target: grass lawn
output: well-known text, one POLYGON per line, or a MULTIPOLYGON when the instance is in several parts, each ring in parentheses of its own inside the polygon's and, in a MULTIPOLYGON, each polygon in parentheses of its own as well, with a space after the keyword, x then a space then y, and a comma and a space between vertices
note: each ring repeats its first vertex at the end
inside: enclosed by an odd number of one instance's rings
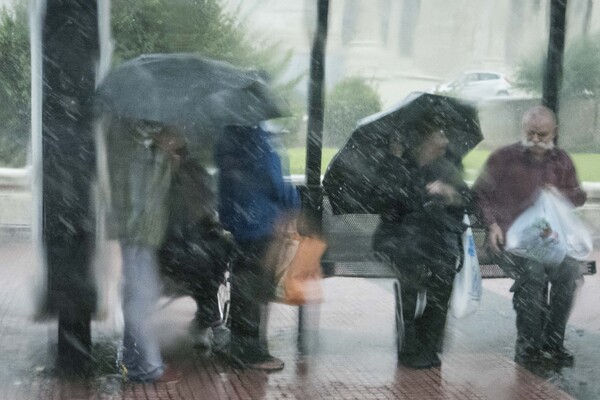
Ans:
MULTIPOLYGON (((288 149, 288 154, 290 166, 290 170, 291 174, 305 174, 305 167, 306 149, 304 148, 296 147, 288 149)), ((333 148, 324 148, 322 154, 322 162, 321 166, 322 170, 322 174, 324 174, 329 163, 334 156, 337 152, 337 149, 333 148)))
MULTIPOLYGON (((578 175, 581 181, 596 182, 600 182, 600 154, 592 153, 570 153, 573 159, 577 169, 578 175)), ((464 158, 465 176, 466 180, 474 180, 478 175, 490 152, 486 150, 473 150, 464 158)), ((290 148, 288 152, 291 174, 304 174, 305 162, 306 153, 304 148, 290 148)), ((324 173, 328 164, 338 150, 330 147, 323 150, 322 167, 322 173, 324 173)))

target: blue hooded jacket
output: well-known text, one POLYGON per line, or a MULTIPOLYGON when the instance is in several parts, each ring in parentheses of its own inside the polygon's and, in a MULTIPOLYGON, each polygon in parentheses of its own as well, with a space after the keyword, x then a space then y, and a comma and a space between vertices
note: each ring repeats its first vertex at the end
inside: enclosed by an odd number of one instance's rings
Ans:
POLYGON ((297 211, 301 207, 298 192, 294 186, 284 181, 281 160, 274 147, 273 134, 259 127, 230 126, 225 128, 216 146, 215 159, 219 172, 218 179, 219 201, 219 217, 224 227, 231 232, 238 243, 242 243, 268 237, 274 233, 275 223, 284 213, 297 211))

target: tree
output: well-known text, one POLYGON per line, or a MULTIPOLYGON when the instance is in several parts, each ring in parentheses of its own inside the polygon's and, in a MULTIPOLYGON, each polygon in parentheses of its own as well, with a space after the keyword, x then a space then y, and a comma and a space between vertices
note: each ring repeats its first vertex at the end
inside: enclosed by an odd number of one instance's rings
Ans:
POLYGON ((29 34, 27 24, 27 8, 25 0, 17 1, 12 11, 4 7, 0 11, 0 52, 2 56, 0 60, 0 166, 21 166, 25 164, 27 144, 29 140, 30 108, 30 57, 29 34))
POLYGON ((567 49, 565 56, 565 67, 564 71, 565 79, 563 85, 563 89, 564 93, 570 94, 591 95, 595 97, 600 97, 600 32, 590 37, 582 36, 571 44, 567 49))
POLYGON ((377 91, 361 77, 350 77, 339 82, 327 96, 326 105, 326 111, 324 125, 324 142, 325 146, 341 147, 346 141, 356 126, 358 120, 381 110, 381 103, 377 91))
MULTIPOLYGON (((292 55, 291 51, 282 52, 280 43, 271 40, 250 29, 240 20, 224 10, 219 0, 112 0, 112 32, 115 44, 114 64, 146 53, 160 53, 189 52, 229 62, 240 67, 264 70, 272 78, 278 77, 287 67, 292 55)), ((301 77, 279 86, 279 90, 290 90, 301 77)))
MULTIPOLYGON (((590 36, 583 35, 569 42, 565 51, 563 80, 561 94, 568 96, 579 96, 577 95, 600 97, 600 31, 590 36)), ((541 52, 535 57, 530 57, 522 59, 517 68, 517 76, 516 85, 532 93, 540 94, 542 90, 543 71, 546 60, 545 52, 541 52)))
MULTIPOLYGON (((567 44, 564 57, 563 80, 560 95, 564 98, 572 97, 587 98, 593 105, 592 132, 597 132, 600 121, 600 32, 590 35, 581 35, 567 44)), ((523 60, 518 64, 516 86, 538 95, 542 92, 543 73, 546 60, 546 55, 540 52, 538 56, 523 60)), ((596 141, 585 145, 585 151, 600 151, 596 141)), ((568 147, 572 150, 583 150, 582 146, 570 143, 568 147)))
MULTIPOLYGON (((219 0, 112 0, 111 25, 115 48, 113 64, 147 53, 192 52, 226 61, 240 67, 264 70, 274 80, 287 68, 292 51, 282 52, 280 44, 251 31, 232 13, 227 13, 219 0)), ((0 11, 0 53, 2 57, 0 64, 0 165, 21 166, 25 164, 26 145, 29 139, 30 101, 30 67, 29 36, 27 25, 27 0, 17 0, 13 10, 4 9, 0 11)), ((286 98, 301 78, 301 76, 279 85, 276 89, 286 98)))
MULTIPOLYGON (((229 13, 224 10, 219 0, 112 0, 112 16, 111 25, 115 48, 113 65, 146 53, 165 53, 188 52, 225 61, 242 68, 251 68, 265 71, 267 76, 275 81, 287 67, 292 55, 292 51, 282 52, 280 43, 276 42, 247 27, 244 21, 237 18, 238 12, 229 13)), ((205 135, 202 146, 197 145, 190 148, 192 155, 206 163, 210 163, 212 158, 212 140, 215 135, 205 135)), ((291 98, 293 89, 303 76, 299 76, 286 82, 279 84, 276 88, 283 98, 291 98)), ((298 119, 303 113, 295 113, 296 117, 285 122, 286 129, 299 126, 298 119)))
POLYGON ((238 21, 224 11, 218 1, 214 0, 195 1, 191 0, 112 0, 112 32, 116 45, 114 58, 116 63, 146 53, 169 52, 197 52, 209 57, 217 58, 242 66, 264 67, 270 64, 262 59, 261 46, 255 46, 238 21))

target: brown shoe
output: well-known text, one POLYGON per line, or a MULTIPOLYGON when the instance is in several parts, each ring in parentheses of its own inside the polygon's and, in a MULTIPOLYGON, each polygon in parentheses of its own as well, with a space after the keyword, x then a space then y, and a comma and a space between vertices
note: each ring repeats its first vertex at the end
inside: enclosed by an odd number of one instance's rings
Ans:
POLYGON ((154 383, 158 383, 171 384, 178 383, 182 378, 182 373, 178 370, 171 367, 171 366, 167 365, 162 375, 158 378, 154 380, 154 383))
POLYGON ((267 356, 264 360, 251 362, 246 362, 244 367, 251 369, 259 370, 267 372, 273 372, 280 371, 284 369, 284 362, 280 359, 276 357, 271 356, 267 356))

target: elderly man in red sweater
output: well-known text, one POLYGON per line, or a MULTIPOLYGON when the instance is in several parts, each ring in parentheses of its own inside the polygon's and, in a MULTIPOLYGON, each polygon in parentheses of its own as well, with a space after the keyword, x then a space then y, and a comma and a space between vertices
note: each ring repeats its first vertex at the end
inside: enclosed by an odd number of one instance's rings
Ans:
POLYGON ((482 173, 475 183, 473 189, 480 211, 488 230, 487 241, 490 248, 497 256, 499 265, 516 281, 512 287, 514 308, 517 315, 517 337, 515 349, 515 361, 522 366, 533 366, 544 360, 551 361, 561 366, 573 365, 573 355, 563 346, 565 331, 578 282, 581 276, 577 261, 567 256, 559 267, 554 267, 511 255, 503 250, 506 232, 521 213, 533 204, 541 188, 554 188, 576 206, 582 206, 586 200, 586 194, 579 184, 573 162, 566 152, 554 145, 557 129, 556 115, 549 108, 537 106, 524 113, 522 125, 525 137, 523 141, 498 149, 490 155, 482 173), (544 298, 548 281, 552 284, 549 302, 544 298))

